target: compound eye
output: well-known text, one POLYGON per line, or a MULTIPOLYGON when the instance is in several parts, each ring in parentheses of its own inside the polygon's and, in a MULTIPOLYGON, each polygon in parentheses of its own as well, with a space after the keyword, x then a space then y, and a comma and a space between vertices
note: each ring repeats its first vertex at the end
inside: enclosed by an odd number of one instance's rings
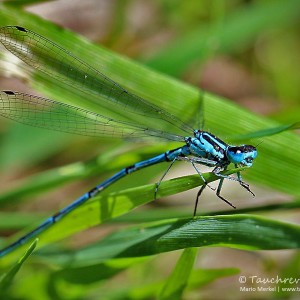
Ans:
POLYGON ((239 147, 235 147, 235 146, 233 147, 229 147, 227 152, 227 156, 230 161, 236 164, 239 163, 241 163, 244 159, 244 157, 242 149, 239 147))
POLYGON ((229 147, 229 151, 235 154, 239 154, 243 152, 241 151, 240 147, 233 146, 235 147, 229 147))

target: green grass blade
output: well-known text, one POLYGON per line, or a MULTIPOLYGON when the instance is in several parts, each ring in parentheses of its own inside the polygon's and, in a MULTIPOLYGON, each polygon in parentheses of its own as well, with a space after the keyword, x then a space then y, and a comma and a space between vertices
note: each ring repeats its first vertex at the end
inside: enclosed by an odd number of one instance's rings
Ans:
MULTIPOLYGON (((148 203, 154 199, 154 192, 156 185, 151 184, 145 186, 123 190, 125 191, 111 193, 106 196, 98 196, 87 202, 70 213, 39 235, 39 246, 51 243, 60 240, 83 230, 110 220, 116 217, 126 213, 141 205, 148 203)), ((158 198, 170 195, 191 189, 203 184, 203 182, 199 175, 191 175, 162 182, 158 191, 157 196, 158 198)), ((208 183, 218 179, 216 176, 209 173, 203 174, 203 176, 208 183)), ((236 172, 237 169, 233 169, 222 173, 228 175, 236 172)), ((12 241, 17 239, 17 236, 10 239, 12 241)), ((19 251, 15 251, 14 255, 18 252, 19 251)), ((21 246, 18 250, 22 250, 21 246)), ((19 236, 24 234, 20 233, 19 236)))
POLYGON ((175 267, 175 268, 167 280, 162 289, 157 299, 164 300, 174 300, 178 299, 178 300, 182 299, 182 294, 188 283, 190 275, 191 274, 198 250, 194 248, 189 248, 184 250, 175 267))
POLYGON ((103 263, 79 266, 73 269, 72 266, 66 267, 57 271, 53 274, 53 278, 55 278, 58 280, 63 280, 69 283, 75 284, 88 285, 92 283, 98 282, 105 279, 108 279, 125 270, 135 265, 149 260, 148 257, 143 258, 136 258, 116 259, 110 260, 103 263))
POLYGON ((16 184, 13 189, 5 190, 1 191, 0 196, 0 202, 1 206, 18 202, 24 199, 43 192, 44 193, 48 190, 53 189, 68 183, 97 176, 98 177, 104 174, 108 177, 112 172, 116 172, 123 168, 145 159, 149 158, 164 152, 165 148, 157 146, 149 146, 147 150, 139 148, 129 151, 118 147, 116 150, 114 147, 108 149, 105 154, 102 154, 95 158, 85 162, 77 162, 38 173, 27 177, 16 184))
POLYGON ((257 216, 243 214, 245 215, 217 216, 210 216, 182 219, 163 220, 150 224, 137 226, 118 231, 110 235, 98 242, 81 250, 62 253, 61 251, 55 252, 45 251, 39 253, 39 257, 48 262, 62 265, 66 264, 73 267, 98 263, 115 258, 142 257, 182 249, 193 247, 206 247, 210 246, 223 247, 228 247, 247 250, 265 250, 300 249, 300 226, 298 225, 277 221, 257 216))
POLYGON ((261 138, 270 136, 281 133, 285 131, 300 129, 300 122, 294 122, 296 123, 284 125, 271 128, 268 128, 254 132, 231 137, 231 141, 232 140, 236 142, 240 142, 246 140, 261 138))
MULTIPOLYGON (((189 218, 191 213, 190 209, 183 210, 183 209, 170 208, 166 211, 165 209, 160 209, 158 209, 140 212, 134 211, 128 214, 124 215, 112 220, 113 223, 134 223, 151 222, 161 220, 164 218, 168 219, 175 218, 189 218)), ((296 209, 300 208, 300 200, 296 200, 294 201, 286 202, 282 203, 270 204, 252 207, 238 208, 235 211, 230 208, 216 211, 202 212, 200 211, 196 214, 200 216, 224 215, 227 215, 249 213, 260 213, 264 212, 268 213, 275 212, 275 213, 280 210, 283 211, 292 211, 296 209)))
MULTIPOLYGON (((109 299, 129 299, 133 300, 144 299, 156 299, 157 295, 166 282, 161 280, 142 285, 138 284, 131 286, 126 285, 126 287, 122 286, 119 286, 114 289, 106 290, 108 289, 101 289, 101 295, 105 295, 102 297, 109 299)), ((217 269, 209 270, 211 269, 192 270, 190 278, 188 282, 188 289, 204 286, 218 279, 223 277, 235 275, 239 273, 239 270, 234 268, 227 268, 225 269, 217 269)), ((76 272, 76 270, 73 271, 76 272)))
MULTIPOLYGON (((163 219, 182 218, 189 218, 191 215, 191 209, 173 209, 169 208, 166 210, 157 208, 154 210, 136 211, 132 211, 128 214, 122 215, 109 221, 111 223, 138 223, 158 221, 163 219)), ((291 211, 300 208, 300 199, 295 201, 274 204, 270 204, 252 207, 240 208, 234 210, 231 208, 222 210, 205 212, 198 211, 197 216, 227 215, 248 213, 264 213, 262 212, 271 213, 273 210, 275 213, 280 210, 283 211, 291 211)), ((43 218, 45 219, 48 215, 44 213, 39 214, 35 213, 6 212, 0 212, 0 230, 19 230, 30 226, 43 218)))
POLYGON ((1 137, 2 145, 0 149, 0 168, 4 170, 10 170, 14 168, 28 168, 34 166, 43 161, 50 156, 59 152, 70 143, 74 136, 50 131, 45 134, 45 130, 40 129, 22 125, 18 123, 12 123, 12 124, 5 136, 1 137), (30 137, 30 143, 28 143, 28 137, 30 137), (22 145, 22 151, 20 151, 20 145, 22 145), (52 146, 56 144, 56 148, 52 146))
POLYGON ((194 288, 198 287, 198 288, 206 285, 218 279, 226 277, 235 275, 240 273, 240 270, 236 268, 226 268, 222 269, 203 269, 193 270, 190 277, 188 285, 188 288, 194 288))
POLYGON ((279 0, 268 2, 256 2, 248 5, 240 6, 242 8, 234 10, 231 14, 227 14, 225 18, 220 25, 220 20, 216 19, 210 26, 202 26, 169 44, 151 59, 145 62, 147 65, 164 73, 176 76, 182 73, 186 67, 196 60, 203 59, 207 59, 208 54, 218 54, 233 53, 244 49, 249 46, 262 30, 273 29, 275 22, 278 27, 295 23, 298 18, 299 5, 299 1, 295 0, 290 0, 283 2, 279 0))
POLYGON ((22 266, 32 253, 36 247, 38 240, 37 238, 29 247, 26 251, 20 258, 11 268, 8 272, 1 277, 0 282, 0 293, 4 293, 9 287, 12 284, 13 280, 19 271, 22 266))

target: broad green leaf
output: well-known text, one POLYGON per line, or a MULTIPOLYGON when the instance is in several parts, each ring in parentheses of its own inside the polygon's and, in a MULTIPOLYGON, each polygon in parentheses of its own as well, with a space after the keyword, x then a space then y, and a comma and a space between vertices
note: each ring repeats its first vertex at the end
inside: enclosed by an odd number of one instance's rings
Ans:
POLYGON ((77 251, 66 252, 56 251, 47 251, 45 249, 39 253, 39 257, 46 261, 64 266, 66 264, 73 267, 93 264, 103 262, 115 258, 142 257, 182 249, 193 247, 206 247, 210 246, 221 247, 228 247, 247 250, 265 250, 296 249, 300 249, 300 226, 252 215, 243 214, 226 216, 219 215, 215 216, 207 216, 184 219, 171 219, 133 227, 124 229, 107 236, 106 238, 92 245, 77 251))

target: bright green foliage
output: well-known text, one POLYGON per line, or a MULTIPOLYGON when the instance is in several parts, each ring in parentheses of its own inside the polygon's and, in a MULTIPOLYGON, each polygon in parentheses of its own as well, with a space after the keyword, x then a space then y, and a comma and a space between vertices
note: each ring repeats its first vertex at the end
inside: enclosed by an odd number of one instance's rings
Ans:
POLYGON ((192 271, 194 263, 197 253, 197 249, 193 248, 186 248, 183 252, 175 267, 175 268, 170 276, 167 280, 160 293, 158 299, 164 300, 171 299, 175 299, 174 300, 182 298, 182 294, 188 283, 190 275, 192 271))
MULTIPOLYGON (((139 54, 140 59, 153 69, 105 49, 64 28, 24 11, 22 5, 41 1, 21 1, 4 1, 0 6, 0 26, 17 25, 26 27, 56 42, 133 92, 164 108, 185 121, 189 121, 196 115, 200 92, 199 88, 157 72, 159 70, 174 76, 184 73, 195 61, 203 65, 217 55, 238 58, 257 70, 256 79, 265 78, 262 82, 264 92, 269 91, 284 109, 267 117, 253 113, 213 93, 204 93, 205 128, 231 143, 250 143, 258 146, 258 156, 252 168, 242 172, 244 178, 254 186, 284 193, 291 199, 284 203, 278 201, 273 204, 253 205, 251 196, 244 192, 239 210, 205 211, 200 207, 198 217, 192 219, 190 208, 143 208, 153 200, 154 184, 168 165, 157 166, 129 176, 67 216, 39 237, 38 249, 29 257, 36 244, 24 246, 8 256, 0 259, 0 272, 5 273, 0 284, 6 299, 152 299, 159 295, 160 299, 180 299, 223 277, 234 276, 240 271, 236 268, 192 269, 198 246, 200 250, 199 260, 206 258, 202 256, 206 249, 215 249, 220 247, 237 249, 259 256, 255 250, 283 250, 300 249, 300 227, 287 219, 285 214, 299 210, 300 136, 293 131, 299 128, 299 61, 299 40, 295 39, 299 32, 299 0, 252 1, 247 7, 242 1, 237 5, 223 1, 155 1, 164 13, 164 19, 178 29, 184 28, 182 34, 152 56, 139 54), (101 236, 96 242, 77 246, 65 243, 67 237, 73 237, 72 241, 76 241, 75 234, 100 224, 101 236), (263 53, 255 54, 262 43, 263 53), (163 262, 172 257, 166 269, 163 262), (277 33, 281 33, 282 39, 275 38, 277 33), (249 207, 241 208, 247 200, 249 207), (26 248, 30 249, 22 256, 26 248)), ((179 145, 177 144, 139 144, 103 139, 99 141, 12 124, 1 137, 0 164, 4 175, 26 174, 11 188, 1 187, 0 202, 1 206, 0 227, 2 231, 26 228, 16 235, 1 242, 1 247, 13 241, 53 212, 47 205, 58 199, 62 208, 94 185, 124 167, 179 145), (45 213, 16 212, 15 205, 22 201, 31 202, 37 195, 45 205, 45 213), (70 194, 57 188, 73 183, 70 194), (56 192, 49 196, 46 191, 56 192), (13 205, 12 211, 6 210, 13 205)), ((23 78, 28 85, 44 96, 101 113, 97 104, 82 94, 74 94, 72 87, 52 80, 35 71, 23 67, 23 78)), ((159 189, 159 197, 176 194, 202 185, 198 174, 163 181, 159 189)), ((106 45, 117 47, 116 41, 124 39, 125 12, 131 1, 117 1, 115 21, 106 45)), ((299 255, 295 254, 292 260, 280 271, 279 261, 276 272, 283 276, 299 276, 299 255)), ((5 71, 7 58, 1 48, 0 53, 0 72, 5 71)), ((204 173, 207 182, 217 180, 211 173, 204 173)), ((182 193, 181 204, 185 205, 187 198, 182 193)), ((281 293, 283 297, 293 296, 292 292, 281 293)), ((236 170, 229 170, 225 174, 231 174, 236 170)), ((220 201, 215 197, 207 201, 220 201)))
POLYGON ((30 246, 18 261, 14 264, 12 266, 10 270, 0 278, 0 295, 4 295, 5 294, 12 283, 14 278, 17 274, 22 266, 26 261, 32 253, 37 245, 38 239, 36 239, 30 246))

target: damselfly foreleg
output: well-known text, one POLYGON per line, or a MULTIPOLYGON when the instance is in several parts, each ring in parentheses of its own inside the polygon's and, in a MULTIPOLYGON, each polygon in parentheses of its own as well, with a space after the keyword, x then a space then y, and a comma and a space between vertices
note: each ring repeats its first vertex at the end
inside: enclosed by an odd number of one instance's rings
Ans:
MULTIPOLYGON (((222 178, 238 182, 238 183, 250 193, 254 196, 256 195, 250 190, 250 188, 249 184, 243 181, 241 175, 239 171, 237 173, 237 178, 236 178, 232 176, 222 174, 219 172, 226 170, 227 168, 227 166, 217 166, 212 172, 217 176, 222 178)), ((235 167, 238 167, 236 164, 235 167)))

